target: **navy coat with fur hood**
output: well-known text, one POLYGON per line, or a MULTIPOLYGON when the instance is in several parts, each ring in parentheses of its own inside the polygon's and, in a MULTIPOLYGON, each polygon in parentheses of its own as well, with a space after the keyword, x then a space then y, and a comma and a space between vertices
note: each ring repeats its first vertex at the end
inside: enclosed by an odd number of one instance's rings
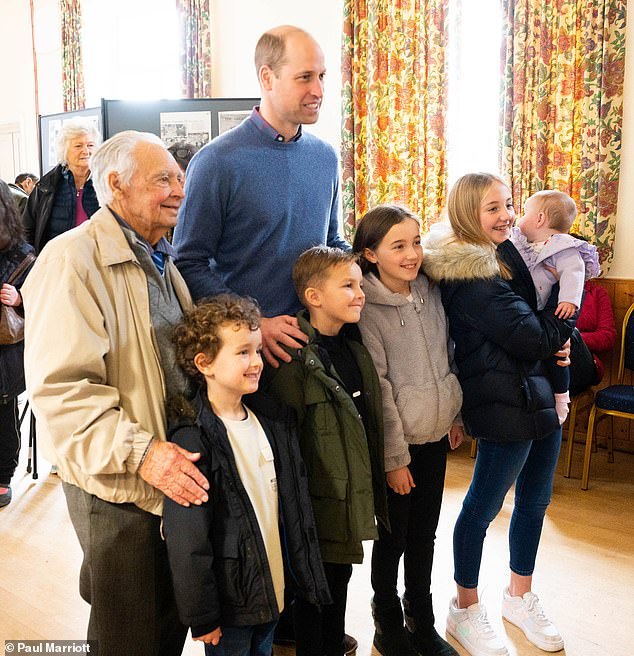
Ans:
POLYGON ((429 278, 439 283, 452 337, 455 343, 455 359, 463 392, 462 415, 466 430, 472 437, 503 441, 512 441, 543 438, 558 428, 559 423, 554 407, 553 391, 542 361, 552 356, 570 336, 574 325, 574 320, 562 321, 554 316, 557 287, 544 311, 538 312, 535 289, 529 271, 512 243, 508 240, 497 246, 497 255, 512 272, 512 280, 507 280, 501 275, 495 247, 470 244, 456 240, 450 227, 445 224, 436 224, 424 243, 423 269, 429 278))

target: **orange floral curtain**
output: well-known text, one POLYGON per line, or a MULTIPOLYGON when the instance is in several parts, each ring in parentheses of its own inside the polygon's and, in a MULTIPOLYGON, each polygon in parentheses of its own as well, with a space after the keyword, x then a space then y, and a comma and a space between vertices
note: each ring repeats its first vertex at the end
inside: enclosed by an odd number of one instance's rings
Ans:
POLYGON ((176 0, 177 9, 179 14, 181 39, 182 95, 187 98, 200 98, 211 97, 211 44, 209 0, 176 0))
POLYGON ((512 182, 513 196, 520 211, 528 196, 540 189, 559 189, 571 195, 579 207, 577 230, 597 245, 604 268, 612 261, 620 166, 625 46, 626 0, 503 0, 506 40, 503 49, 504 80, 502 122, 501 170, 512 182))
POLYGON ((380 203, 393 202, 406 205, 420 216, 424 225, 438 220, 445 200, 446 187, 445 128, 447 85, 445 58, 447 38, 447 11, 449 0, 344 0, 344 17, 342 53, 343 91, 342 162, 344 230, 349 239, 353 234, 356 224, 366 211, 380 203))
POLYGON ((81 40, 81 0, 60 0, 62 48, 62 63, 63 103, 64 111, 72 111, 85 108, 85 97, 81 40))

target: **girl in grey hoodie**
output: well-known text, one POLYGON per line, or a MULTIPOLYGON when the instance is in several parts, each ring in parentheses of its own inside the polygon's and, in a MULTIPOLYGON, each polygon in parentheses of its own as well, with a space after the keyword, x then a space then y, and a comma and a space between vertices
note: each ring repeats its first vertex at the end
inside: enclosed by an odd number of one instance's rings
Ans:
POLYGON ((463 393, 452 369, 453 359, 446 318, 439 292, 420 271, 423 258, 419 219, 406 208, 383 204, 367 213, 358 226, 353 245, 363 271, 366 302, 359 325, 365 345, 371 354, 380 379, 383 402, 385 442, 385 468, 388 487, 388 507, 391 533, 379 525, 379 540, 374 543, 372 558, 373 612, 375 627, 374 646, 384 656, 412 656, 418 653, 448 656, 458 653, 435 631, 430 587, 435 535, 441 506, 446 466, 447 442, 455 449, 462 441, 462 423, 459 416, 463 393), (405 574, 404 608, 406 625, 397 589, 398 564, 403 554, 405 574))

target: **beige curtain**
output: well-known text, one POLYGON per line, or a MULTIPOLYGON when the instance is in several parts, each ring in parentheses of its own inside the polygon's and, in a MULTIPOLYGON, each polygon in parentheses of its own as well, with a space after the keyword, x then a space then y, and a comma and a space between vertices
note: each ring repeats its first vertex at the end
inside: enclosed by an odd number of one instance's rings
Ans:
POLYGON ((367 210, 381 203, 399 203, 407 206, 421 217, 424 226, 439 219, 445 200, 446 189, 445 128, 447 89, 446 61, 448 0, 345 0, 342 50, 343 90, 342 162, 344 229, 348 239, 354 234, 356 224, 367 210))

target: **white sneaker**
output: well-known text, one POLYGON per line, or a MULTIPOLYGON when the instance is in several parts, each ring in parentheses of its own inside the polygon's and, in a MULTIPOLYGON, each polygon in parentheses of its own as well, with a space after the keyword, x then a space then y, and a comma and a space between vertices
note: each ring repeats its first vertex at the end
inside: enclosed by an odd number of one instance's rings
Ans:
POLYGON ((532 592, 526 592, 523 597, 511 596, 506 587, 503 594, 502 613, 504 619, 521 629, 528 640, 542 650, 549 652, 555 652, 563 649, 564 642, 557 629, 546 616, 540 604, 538 597, 532 592))
POLYGON ((465 609, 459 609, 456 605, 456 597, 450 602, 446 628, 448 633, 452 636, 473 656, 508 656, 509 652, 504 644, 489 623, 484 605, 477 603, 472 605, 465 609))

